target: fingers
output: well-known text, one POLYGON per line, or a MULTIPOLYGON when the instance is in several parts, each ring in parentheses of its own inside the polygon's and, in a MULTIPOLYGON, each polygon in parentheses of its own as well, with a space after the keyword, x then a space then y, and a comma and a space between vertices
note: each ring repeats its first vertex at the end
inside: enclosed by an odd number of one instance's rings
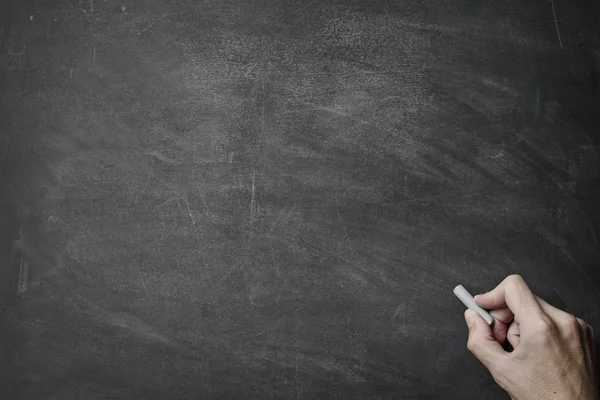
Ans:
POLYGON ((596 348, 594 330, 591 326, 588 325, 589 328, 587 334, 588 332, 588 339, 590 343, 590 354, 591 354, 593 370, 596 371, 597 363, 596 352, 596 348))
POLYGON ((492 310, 490 313, 496 320, 501 322, 505 324, 508 324, 513 321, 514 317, 514 316, 512 312, 508 307, 504 307, 504 308, 492 310))
POLYGON ((469 336, 467 344, 468 349, 479 359, 486 368, 491 371, 494 366, 501 362, 506 353, 498 342, 494 338, 490 327, 481 316, 470 310, 465 310, 465 317, 469 330, 469 336))
POLYGON ((544 313, 551 317, 554 321, 558 321, 563 322, 568 319, 570 321, 572 320, 573 316, 570 314, 551 305, 544 300, 537 296, 535 296, 536 301, 537 301, 544 313))
POLYGON ((519 325, 516 323, 512 323, 508 329, 507 336, 507 340, 515 350, 519 345, 520 343, 520 332, 519 325))
POLYGON ((596 354, 594 332, 593 328, 580 318, 576 318, 577 322, 579 326, 579 331, 585 358, 588 367, 592 371, 596 371, 596 354))
POLYGON ((482 307, 490 310, 495 322, 491 327, 477 314, 468 310, 465 314, 469 327, 469 337, 467 348, 493 373, 498 371, 498 366, 504 365, 510 358, 510 353, 505 352, 501 345, 507 340, 514 349, 525 343, 550 333, 554 335, 559 334, 562 339, 553 339, 569 345, 570 351, 574 351, 585 358, 586 365, 591 371, 595 371, 597 362, 594 335, 593 329, 584 321, 570 314, 551 305, 542 299, 534 295, 520 275, 511 275, 505 279, 495 288, 489 292, 475 297, 475 301, 482 307))
POLYGON ((507 332, 509 324, 511 323, 514 317, 512 313, 508 307, 504 308, 490 311, 490 315, 496 320, 492 326, 492 334, 496 341, 497 341, 501 344, 504 344, 507 338, 507 332))
POLYGON ((498 309, 508 307, 515 317, 515 319, 521 323, 521 329, 525 329, 529 321, 543 319, 543 312, 535 297, 521 276, 517 275, 511 275, 502 281, 496 288, 489 292, 476 297, 476 302, 484 308, 493 309, 498 309))
POLYGON ((492 335, 496 341, 502 345, 506 342, 507 336, 508 325, 500 321, 496 320, 492 326, 491 327, 492 331, 492 335))
POLYGON ((587 364, 588 368, 592 368, 591 345, 589 338, 589 329, 591 329, 587 323, 580 318, 576 318, 579 329, 578 328, 582 349, 583 347, 584 357, 587 364))
POLYGON ((588 351, 587 345, 588 339, 588 325, 581 319, 576 317, 569 313, 559 309, 551 305, 544 300, 536 296, 536 300, 545 314, 551 318, 563 337, 569 337, 573 335, 580 338, 580 343, 584 346, 584 350, 588 351))
POLYGON ((571 344, 581 351, 586 360, 588 367, 594 370, 596 365, 595 354, 595 346, 593 328, 587 324, 584 320, 576 317, 569 313, 552 306, 544 300, 536 296, 536 300, 544 312, 551 318, 558 329, 562 337, 567 338, 571 344))
MULTIPOLYGON (((587 336, 587 340, 589 344, 589 362, 591 366, 591 371, 598 371, 597 366, 596 347, 594 333, 594 329, 589 325, 587 325, 587 331, 586 329, 587 336)), ((594 379, 597 385, 599 378, 597 374, 594 379)))

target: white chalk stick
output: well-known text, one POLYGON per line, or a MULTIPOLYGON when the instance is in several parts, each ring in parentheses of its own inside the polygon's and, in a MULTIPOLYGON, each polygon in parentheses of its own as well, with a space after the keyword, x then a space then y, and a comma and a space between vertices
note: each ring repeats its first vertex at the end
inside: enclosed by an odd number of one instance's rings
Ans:
POLYGON ((488 324, 488 325, 492 325, 495 319, 490 315, 488 311, 479 306, 475 301, 473 297, 462 285, 459 285, 454 288, 453 292, 461 301, 467 308, 474 311, 480 315, 488 324))

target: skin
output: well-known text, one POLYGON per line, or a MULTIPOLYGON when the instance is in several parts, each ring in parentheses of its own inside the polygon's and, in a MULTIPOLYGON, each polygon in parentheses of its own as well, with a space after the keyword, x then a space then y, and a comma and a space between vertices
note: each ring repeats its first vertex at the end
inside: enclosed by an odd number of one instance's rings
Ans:
POLYGON ((497 383, 515 400, 551 399, 556 400, 600 400, 598 392, 598 373, 595 354, 594 333, 592 328, 582 320, 552 306, 533 294, 520 275, 511 275, 490 292, 475 297, 476 302, 481 306, 490 310, 495 321, 491 328, 478 314, 468 310, 464 313, 469 331, 468 348, 490 372, 497 383), (512 352, 506 351, 502 346, 508 341, 513 348, 512 352))

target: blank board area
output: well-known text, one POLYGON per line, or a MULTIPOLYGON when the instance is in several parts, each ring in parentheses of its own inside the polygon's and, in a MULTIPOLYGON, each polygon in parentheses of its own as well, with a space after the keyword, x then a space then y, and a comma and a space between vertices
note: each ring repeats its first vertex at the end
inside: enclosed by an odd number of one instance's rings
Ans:
POLYGON ((539 296, 600 328, 599 190, 598 45, 595 8, 583 1, 462 1, 278 0, 16 1, 2 3, 0 155, 2 159, 0 397, 12 399, 507 399, 483 366, 469 353, 462 305, 451 292, 460 283, 475 295, 491 289, 509 274, 520 273, 539 296))

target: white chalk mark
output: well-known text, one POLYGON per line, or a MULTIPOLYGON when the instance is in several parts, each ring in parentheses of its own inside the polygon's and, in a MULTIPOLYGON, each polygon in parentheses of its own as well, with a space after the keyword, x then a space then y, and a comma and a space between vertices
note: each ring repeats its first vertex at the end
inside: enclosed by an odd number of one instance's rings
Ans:
POLYGON ((178 165, 182 162, 173 158, 167 156, 157 151, 151 151, 147 153, 147 154, 167 164, 172 165, 178 165))
POLYGON ((224 282, 231 274, 234 271, 238 269, 240 269, 244 266, 244 262, 242 261, 237 264, 233 266, 221 277, 220 282, 224 282))
POLYGON ((8 156, 8 154, 10 143, 11 136, 7 135, 5 141, 4 151, 3 156, 3 160, 6 160, 8 156))
POLYGON ((203 203, 205 207, 206 214, 210 217, 211 216, 211 212, 204 196, 201 192, 200 195, 200 196, 203 203))
POLYGON ((272 234, 271 233, 277 224, 279 220, 279 219, 283 214, 285 210, 285 208, 279 212, 277 217, 268 233, 268 234, 272 234))
POLYGON ((188 201, 187 196, 182 197, 182 198, 186 204, 188 214, 191 220, 194 232, 197 238, 198 238, 198 234, 197 232, 195 220, 191 211, 191 209, 188 201))
POLYGON ((26 260, 20 257, 19 267, 19 271, 17 291, 17 295, 23 295, 27 288, 27 284, 29 277, 29 265, 26 260))
POLYGON ((369 121, 363 120, 355 117, 343 111, 343 109, 332 107, 315 106, 314 103, 307 102, 303 103, 311 106, 316 110, 324 111, 325 112, 336 115, 343 116, 343 117, 351 119, 361 124, 367 125, 371 124, 369 121))
POLYGON ((178 193, 174 193, 176 194, 176 199, 178 208, 181 209, 182 209, 182 207, 179 200, 180 200, 180 195, 178 193))
POLYGON ((23 47, 22 51, 18 53, 13 53, 9 50, 7 46, 5 44, 5 47, 9 55, 15 56, 19 56, 24 54, 26 49, 26 44, 24 44, 23 47))
POLYGON ((524 136, 520 138, 512 145, 515 146, 519 144, 524 141, 527 143, 528 143, 527 138, 527 136, 524 136))
POLYGON ((552 9, 555 23, 555 25, 560 46, 561 50, 563 47, 561 36, 559 30, 555 8, 553 0, 550 0, 551 2, 552 9))
POLYGON ((342 241, 345 239, 347 246, 350 251, 354 251, 346 227, 344 227, 345 234, 343 238, 342 237, 342 241))
POLYGON ((167 200, 155 207, 155 209, 157 209, 163 206, 168 203, 174 201, 172 200, 177 200, 177 197, 173 197, 167 200))
POLYGON ((89 28, 91 40, 93 48, 93 56, 92 65, 90 69, 92 72, 95 68, 96 58, 96 54, 94 28, 94 17, 93 0, 90 0, 90 21, 89 28))
POLYGON ((213 216, 211 210, 210 210, 207 202, 203 194, 201 193, 200 192, 200 196, 205 208, 205 212, 208 217, 212 222, 215 227, 222 233, 218 227, 218 223, 217 222, 213 216))
POLYGON ((295 370, 294 374, 295 382, 296 396, 296 400, 300 400, 300 395, 298 377, 299 351, 299 318, 296 311, 295 326, 295 348, 296 352, 295 356, 295 370))
POLYGON ((102 311, 95 317, 101 322, 120 329, 134 335, 173 346, 178 346, 169 337, 161 333, 160 331, 136 316, 128 313, 117 313, 102 311))
POLYGON ((254 210, 255 194, 255 170, 253 171, 252 180, 252 189, 251 198, 250 213, 252 219, 253 217, 254 210))
MULTIPOLYGON (((160 22, 167 16, 180 14, 182 13, 165 13, 154 21, 147 27, 141 31, 137 34, 138 36, 144 33, 149 30, 155 26, 160 22)), ((122 10, 123 12, 125 11, 125 7, 124 6, 122 10)))
MULTIPOLYGON (((270 235, 278 223, 278 222, 280 218, 283 214, 285 210, 285 208, 281 210, 271 228, 267 234, 268 235, 270 235)), ((284 220, 284 222, 288 220, 291 213, 295 207, 296 206, 292 207, 291 207, 287 214, 287 215, 284 220)))
POLYGON ((491 156, 493 159, 497 159, 503 157, 504 155, 504 151, 501 149, 496 155, 491 156))
POLYGON ((262 91, 261 108, 261 140, 264 136, 265 114, 265 103, 264 99, 265 95, 264 78, 262 77, 261 77, 262 91))
POLYGON ((597 293, 600 293, 600 289, 596 285, 594 281, 590 276, 588 272, 577 262, 573 254, 567 247, 564 241, 558 238, 550 232, 543 227, 540 227, 535 230, 539 234, 551 244, 557 247, 560 251, 566 258, 597 293))

